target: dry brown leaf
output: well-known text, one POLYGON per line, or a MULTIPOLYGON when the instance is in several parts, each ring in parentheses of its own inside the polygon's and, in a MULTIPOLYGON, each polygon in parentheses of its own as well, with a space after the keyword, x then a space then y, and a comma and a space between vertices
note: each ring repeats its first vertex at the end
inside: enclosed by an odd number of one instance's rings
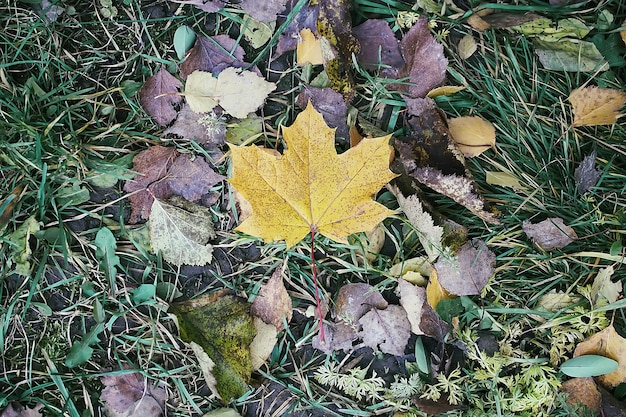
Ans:
POLYGON ((522 225, 522 229, 528 237, 532 239, 534 243, 544 250, 560 249, 571 243, 578 238, 576 233, 571 227, 564 224, 563 219, 559 218, 549 218, 533 225, 530 221, 524 221, 522 225))
POLYGON ((43 409, 43 404, 38 404, 31 408, 22 406, 18 403, 12 402, 7 405, 7 407, 0 413, 0 417, 42 417, 41 411, 39 411, 43 409))
POLYGON ((567 403, 571 405, 584 405, 597 414, 600 412, 602 399, 601 394, 593 378, 589 377, 585 378, 574 378, 564 382, 561 387, 561 390, 568 394, 567 403))
POLYGON ((296 103, 301 109, 305 109, 310 102, 317 111, 321 113, 327 125, 332 128, 336 129, 335 134, 336 138, 341 138, 348 139, 350 135, 347 122, 348 108, 342 95, 330 88, 320 88, 305 86, 297 97, 296 103))
POLYGON ((250 309, 251 314, 262 319, 266 323, 273 324, 278 332, 284 329, 283 318, 289 323, 292 317, 293 312, 292 301, 284 285, 281 268, 277 268, 270 279, 262 286, 250 309))
POLYGON ((466 59, 472 56, 477 50, 477 46, 476 42, 471 34, 467 34, 460 40, 457 46, 458 54, 461 59, 466 59))
POLYGON ((353 29, 353 33, 360 42, 361 48, 357 56, 358 61, 365 69, 373 71, 380 70, 379 74, 384 77, 396 78, 399 70, 405 63, 400 51, 400 47, 395 35, 386 20, 378 19, 369 19, 353 29))
POLYGON ((619 112, 626 102, 626 93, 614 89, 591 87, 586 87, 573 90, 568 98, 572 105, 574 117, 573 126, 587 126, 613 124, 621 116, 619 112))
POLYGON ((102 392, 100 398, 109 417, 128 417, 132 416, 155 417, 162 415, 167 395, 164 382, 160 382, 156 385, 149 383, 145 377, 136 371, 132 373, 102 377, 102 382, 105 387, 102 392))
POLYGON ((626 382, 626 339, 622 338, 616 331, 612 324, 600 332, 593 335, 577 345, 573 355, 575 357, 582 355, 593 354, 604 356, 619 362, 617 370, 608 374, 597 376, 596 379, 600 384, 610 389, 614 388, 620 384, 626 382))
POLYGON ((166 126, 176 118, 177 113, 175 106, 181 102, 182 98, 178 90, 183 84, 168 72, 163 66, 158 72, 146 80, 139 92, 139 98, 142 108, 153 118, 155 122, 162 126, 166 126))
POLYGON ((472 14, 467 20, 467 22, 471 27, 480 32, 487 30, 491 28, 491 26, 489 23, 479 16, 475 14, 472 14))
POLYGON ((226 124, 223 120, 213 118, 212 120, 205 115, 195 112, 185 103, 180 111, 176 120, 173 125, 168 128, 164 131, 164 135, 174 135, 189 140, 193 140, 200 144, 210 144, 215 146, 225 144, 226 124), (200 122, 200 119, 207 121, 205 122, 200 122))
POLYGON ((458 149, 462 152, 465 157, 474 157, 495 146, 496 134, 494 126, 489 122, 479 117, 465 117, 448 119, 448 127, 455 143, 458 149))
POLYGON ((305 28, 300 31, 300 36, 298 40, 296 64, 299 66, 303 66, 308 63, 312 65, 320 65, 324 63, 324 58, 323 60, 321 41, 315 38, 315 36, 311 30, 307 28, 305 28))
POLYGON ((214 73, 218 73, 230 66, 239 68, 245 66, 244 60, 244 51, 237 41, 231 38, 227 35, 219 35, 210 37, 199 36, 185 61, 180 65, 180 75, 184 80, 193 72, 199 70, 214 73))
POLYGON ((427 293, 425 288, 419 287, 409 283, 402 279, 399 279, 396 293, 400 298, 400 303, 407 313, 407 317, 411 325, 411 330, 414 334, 429 336, 441 342, 448 331, 449 327, 435 312, 427 301, 427 293))
POLYGON ((261 22, 271 22, 276 21, 277 14, 285 10, 287 0, 243 0, 239 2, 239 6, 254 19, 261 22))
POLYGON ((594 149, 591 154, 586 156, 580 164, 575 170, 574 175, 577 186, 577 192, 581 194, 586 192, 595 187, 601 175, 601 172, 597 170, 595 165, 596 155, 597 155, 594 149))
POLYGON ((335 302, 334 317, 353 325, 357 323, 360 318, 370 310, 374 308, 383 309, 387 308, 388 304, 379 291, 375 290, 373 286, 363 283, 352 283, 347 284, 340 288, 339 293, 335 302))
POLYGON ((407 317, 407 313, 401 306, 395 305, 389 305, 386 309, 382 310, 378 309, 372 309, 358 320, 363 329, 358 334, 365 344, 373 349, 398 356, 403 355, 410 336, 411 325, 407 317))
POLYGON ((192 5, 198 8, 203 11, 211 13, 216 12, 223 8, 228 1, 226 0, 171 0, 176 3, 192 5))
POLYGON ((496 259, 495 255, 486 245, 482 240, 474 239, 464 244, 456 254, 452 257, 441 256, 434 266, 437 271, 437 278, 442 287, 452 294, 459 295, 479 295, 494 273, 496 259))

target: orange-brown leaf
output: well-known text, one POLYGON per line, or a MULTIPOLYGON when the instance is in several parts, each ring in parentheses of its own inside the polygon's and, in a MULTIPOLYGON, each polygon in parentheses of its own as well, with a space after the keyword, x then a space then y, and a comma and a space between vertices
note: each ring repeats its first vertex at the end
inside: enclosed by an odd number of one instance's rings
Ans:
POLYGON ((617 333, 612 324, 600 332, 595 334, 578 344, 574 352, 575 357, 580 355, 593 354, 604 356, 612 359, 618 361, 618 368, 614 372, 596 377, 599 383, 609 388, 613 388, 622 383, 626 382, 626 340, 617 333))

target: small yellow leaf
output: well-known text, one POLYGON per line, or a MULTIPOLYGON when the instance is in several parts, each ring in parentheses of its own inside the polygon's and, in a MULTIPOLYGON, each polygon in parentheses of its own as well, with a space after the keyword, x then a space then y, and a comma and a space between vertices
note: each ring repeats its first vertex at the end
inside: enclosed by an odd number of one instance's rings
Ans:
POLYGON ((310 29, 306 28, 300 31, 300 37, 297 48, 297 65, 302 66, 307 63, 314 65, 320 65, 324 63, 322 52, 321 41, 315 38, 315 36, 310 29))
POLYGON ((479 155, 483 152, 495 145, 495 129, 491 123, 479 117, 473 117, 468 116, 464 117, 454 118, 448 120, 449 130, 458 149, 467 157, 474 157, 479 155))
POLYGON ((577 345, 573 356, 576 357, 582 355, 595 354, 607 357, 618 362, 618 369, 608 374, 602 375, 596 377, 597 381, 602 385, 611 389, 622 383, 626 382, 626 339, 622 338, 616 331, 612 324, 600 332, 593 335, 577 345))
POLYGON ((445 85, 433 89, 426 95, 430 98, 434 98, 440 96, 449 96, 460 91, 464 90, 466 87, 462 86, 454 86, 445 85))
POLYGON ((614 89, 590 87, 576 89, 572 91, 568 99, 572 104, 574 117, 573 126, 586 126, 614 124, 620 116, 619 112, 626 101, 626 93, 614 89))
POLYGON ((284 128, 284 138, 287 148, 283 155, 273 155, 256 146, 245 147, 231 146, 233 173, 230 183, 252 204, 252 216, 239 225, 237 230, 260 237, 266 241, 285 240, 288 247, 295 245, 312 230, 338 242, 347 242, 346 236, 359 232, 371 230, 385 218, 395 212, 372 200, 372 196, 384 185, 397 176, 389 170, 389 156, 392 150, 389 144, 389 136, 363 139, 359 145, 337 156, 333 130, 328 127, 320 114, 309 104, 305 110, 299 114, 292 126, 284 128))
POLYGON ((456 298, 456 295, 451 294, 439 284, 437 270, 433 268, 430 275, 428 284, 426 290, 428 304, 436 311, 436 307, 439 301, 446 299, 451 299, 456 298))
POLYGON ((457 46, 458 54, 461 59, 466 59, 473 55, 477 49, 477 45, 476 42, 471 34, 467 34, 460 40, 457 46))
POLYGON ((511 174, 506 172, 486 171, 486 182, 491 185, 495 185, 512 187, 518 189, 523 189, 518 178, 511 174))

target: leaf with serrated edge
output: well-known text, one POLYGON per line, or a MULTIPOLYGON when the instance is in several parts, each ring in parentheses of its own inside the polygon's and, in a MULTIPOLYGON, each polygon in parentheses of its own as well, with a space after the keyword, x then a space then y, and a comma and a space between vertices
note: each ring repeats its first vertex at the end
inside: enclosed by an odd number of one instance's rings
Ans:
POLYGON ((230 146, 233 160, 233 175, 230 182, 252 205, 253 214, 236 229, 242 232, 261 237, 266 241, 285 240, 289 248, 302 240, 312 229, 337 242, 347 242, 346 237, 354 233, 371 230, 393 211, 372 200, 372 196, 384 185, 396 176, 388 168, 391 149, 388 143, 389 137, 365 139, 357 146, 337 156, 334 144, 334 132, 325 124, 321 115, 310 105, 299 115, 293 125, 283 129, 287 149, 284 154, 277 156, 256 146, 246 147, 230 146))
POLYGON ((208 240, 215 236, 209 210, 193 203, 187 203, 193 212, 155 199, 152 205, 149 230, 152 248, 156 251, 161 251, 164 259, 171 263, 179 266, 184 264, 201 266, 211 262, 213 247, 207 244, 208 240))

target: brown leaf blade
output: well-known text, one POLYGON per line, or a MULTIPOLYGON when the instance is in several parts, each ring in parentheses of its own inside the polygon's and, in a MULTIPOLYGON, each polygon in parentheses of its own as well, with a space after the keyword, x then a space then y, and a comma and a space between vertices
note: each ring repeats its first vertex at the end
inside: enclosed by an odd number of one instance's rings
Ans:
POLYGON ((166 126, 176 118, 177 114, 175 106, 181 102, 182 98, 178 92, 178 88, 182 87, 182 83, 173 76, 162 66, 158 72, 146 80, 139 92, 139 99, 142 107, 153 119, 158 124, 162 126, 166 126))
POLYGON ((576 232, 569 226, 565 225, 562 218, 549 218, 538 223, 534 224, 529 221, 524 221, 522 225, 522 229, 533 242, 541 248, 545 250, 561 249, 571 243, 578 238, 576 232))
POLYGON ((291 320, 293 313, 292 301, 284 285, 281 268, 277 268, 268 282, 263 285, 257 296, 254 300, 251 307, 251 314, 262 319, 266 323, 273 324, 278 331, 284 330, 283 317, 288 322, 291 320))
POLYGON ((165 384, 161 382, 156 385, 150 384, 144 376, 137 372, 103 377, 102 382, 105 387, 102 392, 100 398, 108 415, 113 417, 132 415, 139 415, 149 417, 156 417, 162 415, 167 397, 167 393, 165 389, 165 384))
POLYGON ((456 295, 479 295, 494 273, 496 257, 494 253, 490 250, 482 240, 475 239, 470 242, 465 243, 453 258, 441 256, 435 264, 438 280, 442 287, 449 292, 456 295))
POLYGON ((579 343, 574 352, 574 357, 582 355, 595 354, 607 357, 617 361, 618 365, 617 370, 608 374, 597 376, 596 379, 599 383, 610 389, 614 388, 620 384, 626 382, 626 340, 618 334, 613 325, 609 325, 608 327, 600 332, 595 334, 579 343))

